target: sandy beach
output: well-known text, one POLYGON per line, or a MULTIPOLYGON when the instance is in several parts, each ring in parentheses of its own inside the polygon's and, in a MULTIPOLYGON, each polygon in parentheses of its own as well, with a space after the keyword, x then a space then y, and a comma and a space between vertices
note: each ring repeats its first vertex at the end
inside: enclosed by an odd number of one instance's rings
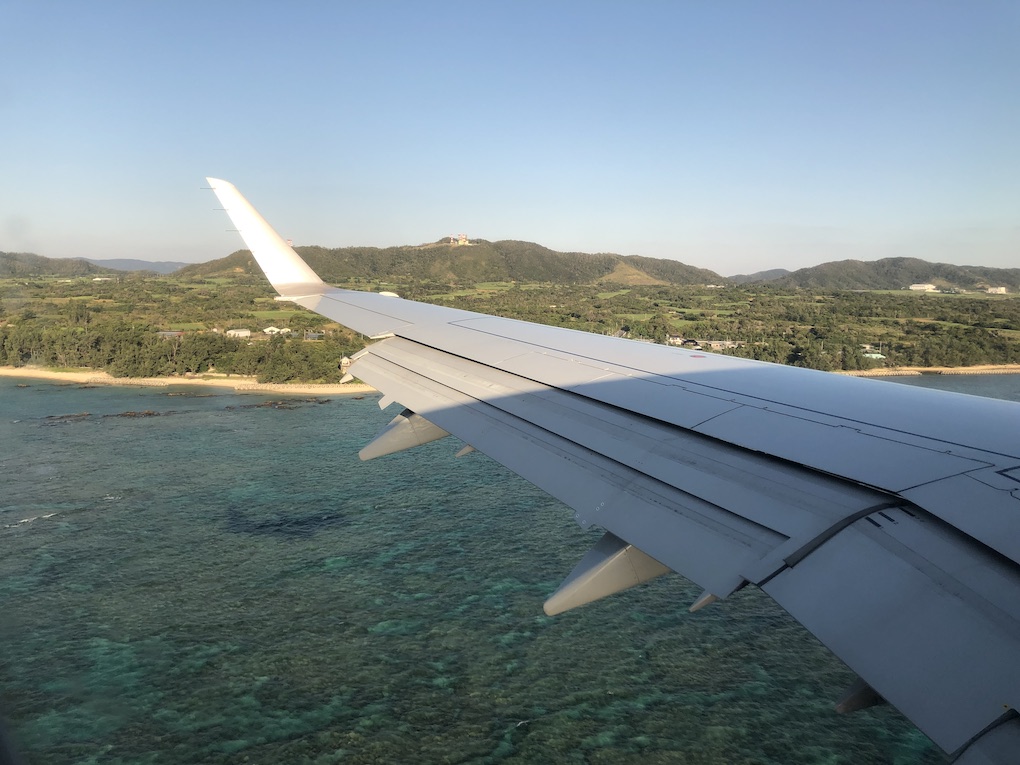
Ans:
MULTIPOLYGON (((160 387, 183 385, 227 388, 239 392, 268 392, 292 395, 326 395, 375 393, 374 387, 361 383, 333 384, 293 383, 259 383, 255 377, 211 373, 177 377, 119 378, 99 370, 58 371, 36 367, 0 367, 0 377, 37 379, 85 385, 106 385, 160 387)), ((978 365, 966 367, 892 367, 867 370, 843 371, 836 373, 861 377, 907 376, 927 374, 954 375, 996 374, 1020 374, 1020 364, 1004 365, 978 365)))
POLYGON ((255 377, 219 374, 205 374, 180 377, 128 378, 113 377, 102 371, 85 369, 77 371, 57 371, 35 367, 0 367, 0 377, 8 377, 44 380, 85 385, 106 385, 160 387, 183 385, 227 388, 239 392, 269 392, 290 395, 325 395, 374 393, 375 389, 368 385, 360 383, 334 384, 288 383, 259 383, 255 377))

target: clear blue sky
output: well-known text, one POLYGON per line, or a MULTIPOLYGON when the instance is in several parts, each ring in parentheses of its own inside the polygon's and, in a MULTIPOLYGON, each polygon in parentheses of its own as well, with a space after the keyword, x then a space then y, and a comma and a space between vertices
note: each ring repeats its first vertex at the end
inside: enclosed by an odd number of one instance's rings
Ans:
POLYGON ((473 238, 530 240, 557 249, 670 257, 726 275, 777 267, 796 268, 836 259, 914 256, 936 261, 1020 268, 1020 3, 1002 2, 655 1, 331 2, 175 2, 8 0, 0 6, 0 250, 34 252, 52 257, 131 257, 198 262, 226 255, 242 245, 203 182, 207 174, 234 182, 286 238, 323 246, 416 244, 463 231, 473 238))

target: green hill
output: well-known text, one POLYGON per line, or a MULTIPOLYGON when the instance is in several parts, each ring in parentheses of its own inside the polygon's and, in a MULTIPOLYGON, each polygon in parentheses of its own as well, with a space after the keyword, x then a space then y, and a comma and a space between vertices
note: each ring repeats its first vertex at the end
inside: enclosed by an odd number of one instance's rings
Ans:
POLYGON ((758 284, 775 281, 792 273, 786 269, 778 268, 757 272, 750 274, 739 274, 728 277, 728 280, 732 283, 740 285, 749 284, 758 284))
POLYGON ((121 271, 137 271, 152 272, 160 274, 170 274, 188 264, 184 262, 172 261, 149 261, 131 258, 101 259, 85 258, 89 262, 101 267, 121 271))
MULTIPOLYGON (((356 247, 329 249, 318 247, 300 247, 296 249, 326 282, 343 282, 358 278, 393 282, 412 281, 429 281, 453 284, 473 284, 483 282, 542 282, 564 284, 589 284, 599 282, 626 284, 701 284, 722 282, 723 278, 711 271, 688 266, 676 261, 635 256, 555 251, 534 243, 512 240, 497 241, 475 240, 471 245, 461 246, 441 242, 433 244, 384 248, 356 247)), ((221 259, 185 267, 177 273, 182 276, 211 276, 233 273, 260 274, 249 251, 241 250, 221 259)))
POLYGON ((1003 269, 974 266, 959 266, 942 263, 931 263, 917 258, 888 258, 874 261, 843 260, 798 270, 780 278, 769 281, 770 285, 816 289, 852 289, 863 290, 886 289, 905 289, 912 284, 929 283, 944 289, 983 290, 989 287, 1006 287, 1011 293, 1020 290, 1020 269, 1003 269))
POLYGON ((111 269, 95 265, 81 258, 49 258, 30 253, 18 253, 0 252, 0 278, 51 276, 58 276, 69 277, 100 274, 119 273, 111 269))

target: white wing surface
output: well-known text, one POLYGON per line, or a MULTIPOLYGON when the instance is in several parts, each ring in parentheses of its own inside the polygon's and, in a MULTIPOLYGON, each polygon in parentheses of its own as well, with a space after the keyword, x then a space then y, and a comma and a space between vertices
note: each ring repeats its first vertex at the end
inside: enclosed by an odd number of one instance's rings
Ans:
POLYGON ((1020 526, 1020 405, 618 339, 327 286, 228 182, 211 178, 209 183, 280 296, 378 340, 356 355, 350 371, 384 393, 382 405, 398 401, 406 408, 361 453, 365 460, 452 434, 572 507, 580 525, 604 528, 607 533, 545 604, 555 614, 674 570, 705 589, 692 611, 752 583, 763 589, 861 677, 836 706, 845 712, 885 700, 897 707, 944 750, 965 763, 1020 763, 1020 526))

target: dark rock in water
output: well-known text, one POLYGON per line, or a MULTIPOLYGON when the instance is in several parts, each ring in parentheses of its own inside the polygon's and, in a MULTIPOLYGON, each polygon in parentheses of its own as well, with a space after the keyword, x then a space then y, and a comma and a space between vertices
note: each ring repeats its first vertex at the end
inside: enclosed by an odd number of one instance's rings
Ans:
POLYGON ((81 413, 58 415, 50 415, 43 418, 46 422, 43 424, 51 425, 82 421, 83 420, 88 418, 92 415, 88 412, 81 412, 81 413))
POLYGON ((233 533, 276 535, 288 537, 309 537, 321 531, 337 527, 344 524, 346 520, 340 513, 327 511, 300 515, 280 515, 274 518, 256 520, 246 517, 241 510, 230 509, 227 518, 227 530, 233 533))
POLYGON ((244 404, 236 406, 232 405, 225 407, 227 410, 240 409, 265 408, 271 408, 283 410, 292 410, 297 409, 303 404, 323 404, 327 403, 331 400, 327 398, 314 398, 298 399, 294 399, 272 400, 268 400, 250 404, 244 404))
POLYGON ((103 415, 104 418, 110 418, 114 417, 129 418, 162 417, 189 413, 196 410, 171 410, 161 411, 149 410, 137 411, 129 410, 123 412, 103 415))
POLYGON ((147 417, 155 417, 168 415, 177 413, 173 411, 165 412, 159 412, 151 410, 146 410, 142 411, 127 411, 115 414, 102 415, 105 417, 126 417, 130 418, 147 417))

